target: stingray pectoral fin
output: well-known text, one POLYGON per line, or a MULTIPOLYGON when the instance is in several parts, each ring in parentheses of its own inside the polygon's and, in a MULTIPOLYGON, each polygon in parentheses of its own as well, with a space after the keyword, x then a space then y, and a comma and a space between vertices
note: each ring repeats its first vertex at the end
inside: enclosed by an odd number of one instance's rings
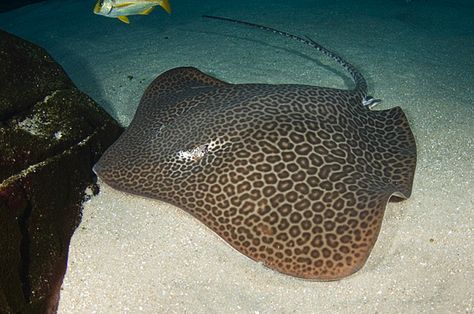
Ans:
POLYGON ((387 110, 375 111, 369 111, 369 116, 372 121, 374 126, 372 135, 376 136, 376 140, 375 144, 381 147, 380 150, 386 151, 378 155, 379 160, 372 160, 372 163, 384 168, 384 180, 390 183, 397 195, 402 195, 405 199, 411 196, 417 157, 416 144, 414 136, 410 128, 408 120, 406 116, 400 107, 396 107, 387 110))
POLYGON ((161 0, 156 2, 169 14, 173 13, 172 12, 172 10, 170 4, 168 0, 161 0))
POLYGON ((150 7, 152 8, 149 8, 141 12, 140 11, 140 15, 147 15, 151 13, 154 9, 154 7, 150 7))
POLYGON ((117 18, 121 21, 127 24, 130 24, 130 22, 127 16, 118 16, 117 18))
POLYGON ((167 71, 158 76, 148 87, 145 91, 143 95, 136 113, 137 118, 142 117, 150 117, 150 112, 155 113, 154 117, 157 123, 165 124, 169 121, 174 120, 180 114, 184 112, 189 105, 187 102, 181 102, 180 99, 185 98, 193 94, 197 95, 210 91, 215 88, 232 85, 217 79, 206 74, 193 67, 179 67, 167 71))
POLYGON ((215 78, 204 73, 193 67, 179 67, 167 71, 158 76, 148 87, 143 94, 142 101, 146 101, 152 103, 169 95, 173 96, 182 91, 194 91, 198 92, 200 88, 228 86, 230 84, 215 78), (169 83, 173 81, 173 85, 169 83))
MULTIPOLYGON (((275 236, 264 233, 254 235, 260 243, 265 243, 270 238, 274 238, 273 243, 280 243, 279 247, 271 247, 275 255, 256 253, 246 247, 234 238, 227 239, 224 234, 216 232, 240 252, 272 269, 285 274, 315 281, 330 281, 342 279, 355 273, 363 267, 368 259, 378 237, 381 227, 386 206, 389 199, 389 194, 382 192, 372 194, 372 201, 368 203, 364 201, 356 201, 355 207, 348 206, 343 210, 349 214, 337 216, 342 220, 344 215, 344 223, 337 224, 330 218, 322 218, 320 224, 316 214, 310 222, 304 220, 292 225, 289 229, 283 230, 281 223, 270 225, 263 229, 276 230, 275 236), (311 229, 311 234, 305 232, 311 229), (353 217, 351 213, 358 213, 353 217), (286 243, 280 240, 287 239, 286 243), (296 258, 291 257, 300 255, 296 258)), ((332 212, 338 212, 337 208, 328 206, 320 215, 329 217, 332 212)), ((296 211, 290 214, 290 220, 296 211)))
POLYGON ((231 84, 220 80, 208 75, 193 67, 178 67, 167 71, 158 76, 148 87, 143 94, 151 97, 150 92, 154 97, 158 94, 168 93, 172 94, 178 91, 190 88, 195 89, 201 87, 217 87, 229 85, 231 84), (174 83, 170 87, 170 82, 174 83))

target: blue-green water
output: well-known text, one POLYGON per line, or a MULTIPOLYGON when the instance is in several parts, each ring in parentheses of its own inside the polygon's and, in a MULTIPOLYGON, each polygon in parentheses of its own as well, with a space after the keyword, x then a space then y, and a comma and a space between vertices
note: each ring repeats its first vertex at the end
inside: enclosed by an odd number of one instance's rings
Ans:
MULTIPOLYGON (((80 89, 90 95, 125 126, 129 123, 145 87, 160 73, 177 66, 193 66, 228 82, 294 83, 347 88, 353 86, 350 77, 339 66, 305 46, 264 32, 200 18, 204 14, 232 17, 270 26, 301 35, 307 35, 342 56, 357 67, 368 81, 370 94, 383 100, 382 109, 400 106, 408 116, 418 146, 418 163, 412 195, 408 201, 388 205, 382 233, 366 266, 353 277, 336 284, 303 282, 255 270, 253 263, 246 264, 217 245, 210 249, 204 245, 191 252, 181 251, 183 260, 198 260, 190 271, 182 261, 160 260, 165 270, 180 264, 180 271, 190 275, 176 283, 172 274, 144 273, 145 278, 157 278, 148 288, 159 287, 159 293, 150 295, 163 307, 171 312, 192 311, 195 303, 214 304, 214 309, 231 309, 251 312, 275 309, 279 312, 352 312, 356 311, 375 312, 468 312, 473 310, 474 202, 474 10, 474 1, 391 0, 387 1, 308 1, 170 1, 174 11, 170 16, 158 8, 148 16, 132 16, 130 26, 92 13, 93 1, 58 0, 38 3, 0 14, 0 28, 41 45, 62 65, 80 89), (178 293, 187 292, 173 304, 161 291, 178 293), (207 279, 219 288, 202 289, 207 279), (225 282, 218 274, 227 272, 231 278, 225 282), (222 263, 214 262, 214 256, 225 259, 222 263)), ((92 284, 97 273, 82 281, 83 272, 76 281, 66 278, 74 288, 66 291, 70 304, 82 299, 80 293, 100 294, 100 283, 92 284)), ((117 201, 104 192, 88 205, 98 214, 110 212, 106 204, 117 201)), ((73 256, 94 256, 95 248, 73 247, 73 256)), ((167 246, 164 240, 156 251, 178 251, 180 246, 167 246)), ((153 232, 160 239, 176 236, 154 227, 153 232)), ((123 310, 119 293, 116 299, 109 297, 116 311, 123 310)), ((138 282, 128 281, 124 286, 146 285, 139 279, 147 267, 136 275, 138 282)), ((101 256, 97 263, 108 264, 105 258, 118 259, 122 256, 101 256)), ((98 230, 108 230, 98 217, 94 222, 98 230)), ((107 233, 99 232, 93 238, 103 237, 108 244, 107 233)), ((85 304, 76 307, 86 309, 89 301, 82 298, 85 304)), ((127 275, 114 268, 118 277, 127 275)), ((92 268, 81 264, 81 270, 92 268)))

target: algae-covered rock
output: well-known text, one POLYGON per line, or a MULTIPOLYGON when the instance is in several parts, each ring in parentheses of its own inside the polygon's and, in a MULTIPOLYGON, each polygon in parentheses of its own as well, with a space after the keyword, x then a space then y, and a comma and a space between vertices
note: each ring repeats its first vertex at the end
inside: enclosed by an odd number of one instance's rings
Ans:
POLYGON ((94 189, 92 167, 104 151, 122 133, 122 128, 90 98, 76 88, 60 66, 41 48, 0 30, 0 313, 54 313, 57 309, 60 287, 65 273, 70 238, 80 221, 85 188, 94 189))
POLYGON ((67 88, 72 86, 72 82, 63 70, 47 53, 44 49, 28 42, 22 40, 17 37, 0 30, 0 121, 31 107, 37 102, 52 94, 54 91, 67 88))

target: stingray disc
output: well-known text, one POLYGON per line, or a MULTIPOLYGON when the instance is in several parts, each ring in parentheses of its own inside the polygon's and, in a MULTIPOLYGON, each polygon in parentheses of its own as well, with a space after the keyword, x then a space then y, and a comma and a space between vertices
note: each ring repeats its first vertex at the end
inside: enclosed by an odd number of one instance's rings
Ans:
POLYGON ((126 132, 107 151, 93 169, 104 182, 118 190, 169 202, 183 209, 201 221, 241 253, 275 270, 289 275, 316 280, 332 280, 347 276, 361 268, 367 259, 379 233, 386 204, 393 194, 406 199, 410 195, 416 160, 415 141, 404 113, 399 107, 382 111, 372 111, 362 105, 361 95, 351 91, 302 85, 230 84, 206 75, 194 68, 176 68, 160 75, 146 90, 135 116, 126 132))

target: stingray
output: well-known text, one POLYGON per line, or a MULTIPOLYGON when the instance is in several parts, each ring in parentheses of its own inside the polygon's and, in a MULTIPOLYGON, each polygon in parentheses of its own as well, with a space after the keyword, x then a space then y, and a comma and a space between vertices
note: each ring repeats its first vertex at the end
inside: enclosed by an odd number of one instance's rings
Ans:
POLYGON ((405 114, 399 107, 377 111, 370 108, 378 101, 367 95, 367 84, 361 73, 338 55, 311 40, 261 25, 219 17, 209 17, 244 24, 275 33, 311 46, 334 60, 347 70, 355 82, 355 88, 346 90, 307 85, 285 84, 231 84, 208 75, 192 67, 175 68, 161 74, 145 90, 133 119, 127 130, 104 154, 93 169, 100 179, 117 190, 164 201, 176 205, 198 219, 238 251, 272 269, 288 275, 314 280, 336 280, 354 273, 364 265, 378 237, 386 205, 392 196, 404 199, 410 197, 416 162, 415 141, 405 114))

